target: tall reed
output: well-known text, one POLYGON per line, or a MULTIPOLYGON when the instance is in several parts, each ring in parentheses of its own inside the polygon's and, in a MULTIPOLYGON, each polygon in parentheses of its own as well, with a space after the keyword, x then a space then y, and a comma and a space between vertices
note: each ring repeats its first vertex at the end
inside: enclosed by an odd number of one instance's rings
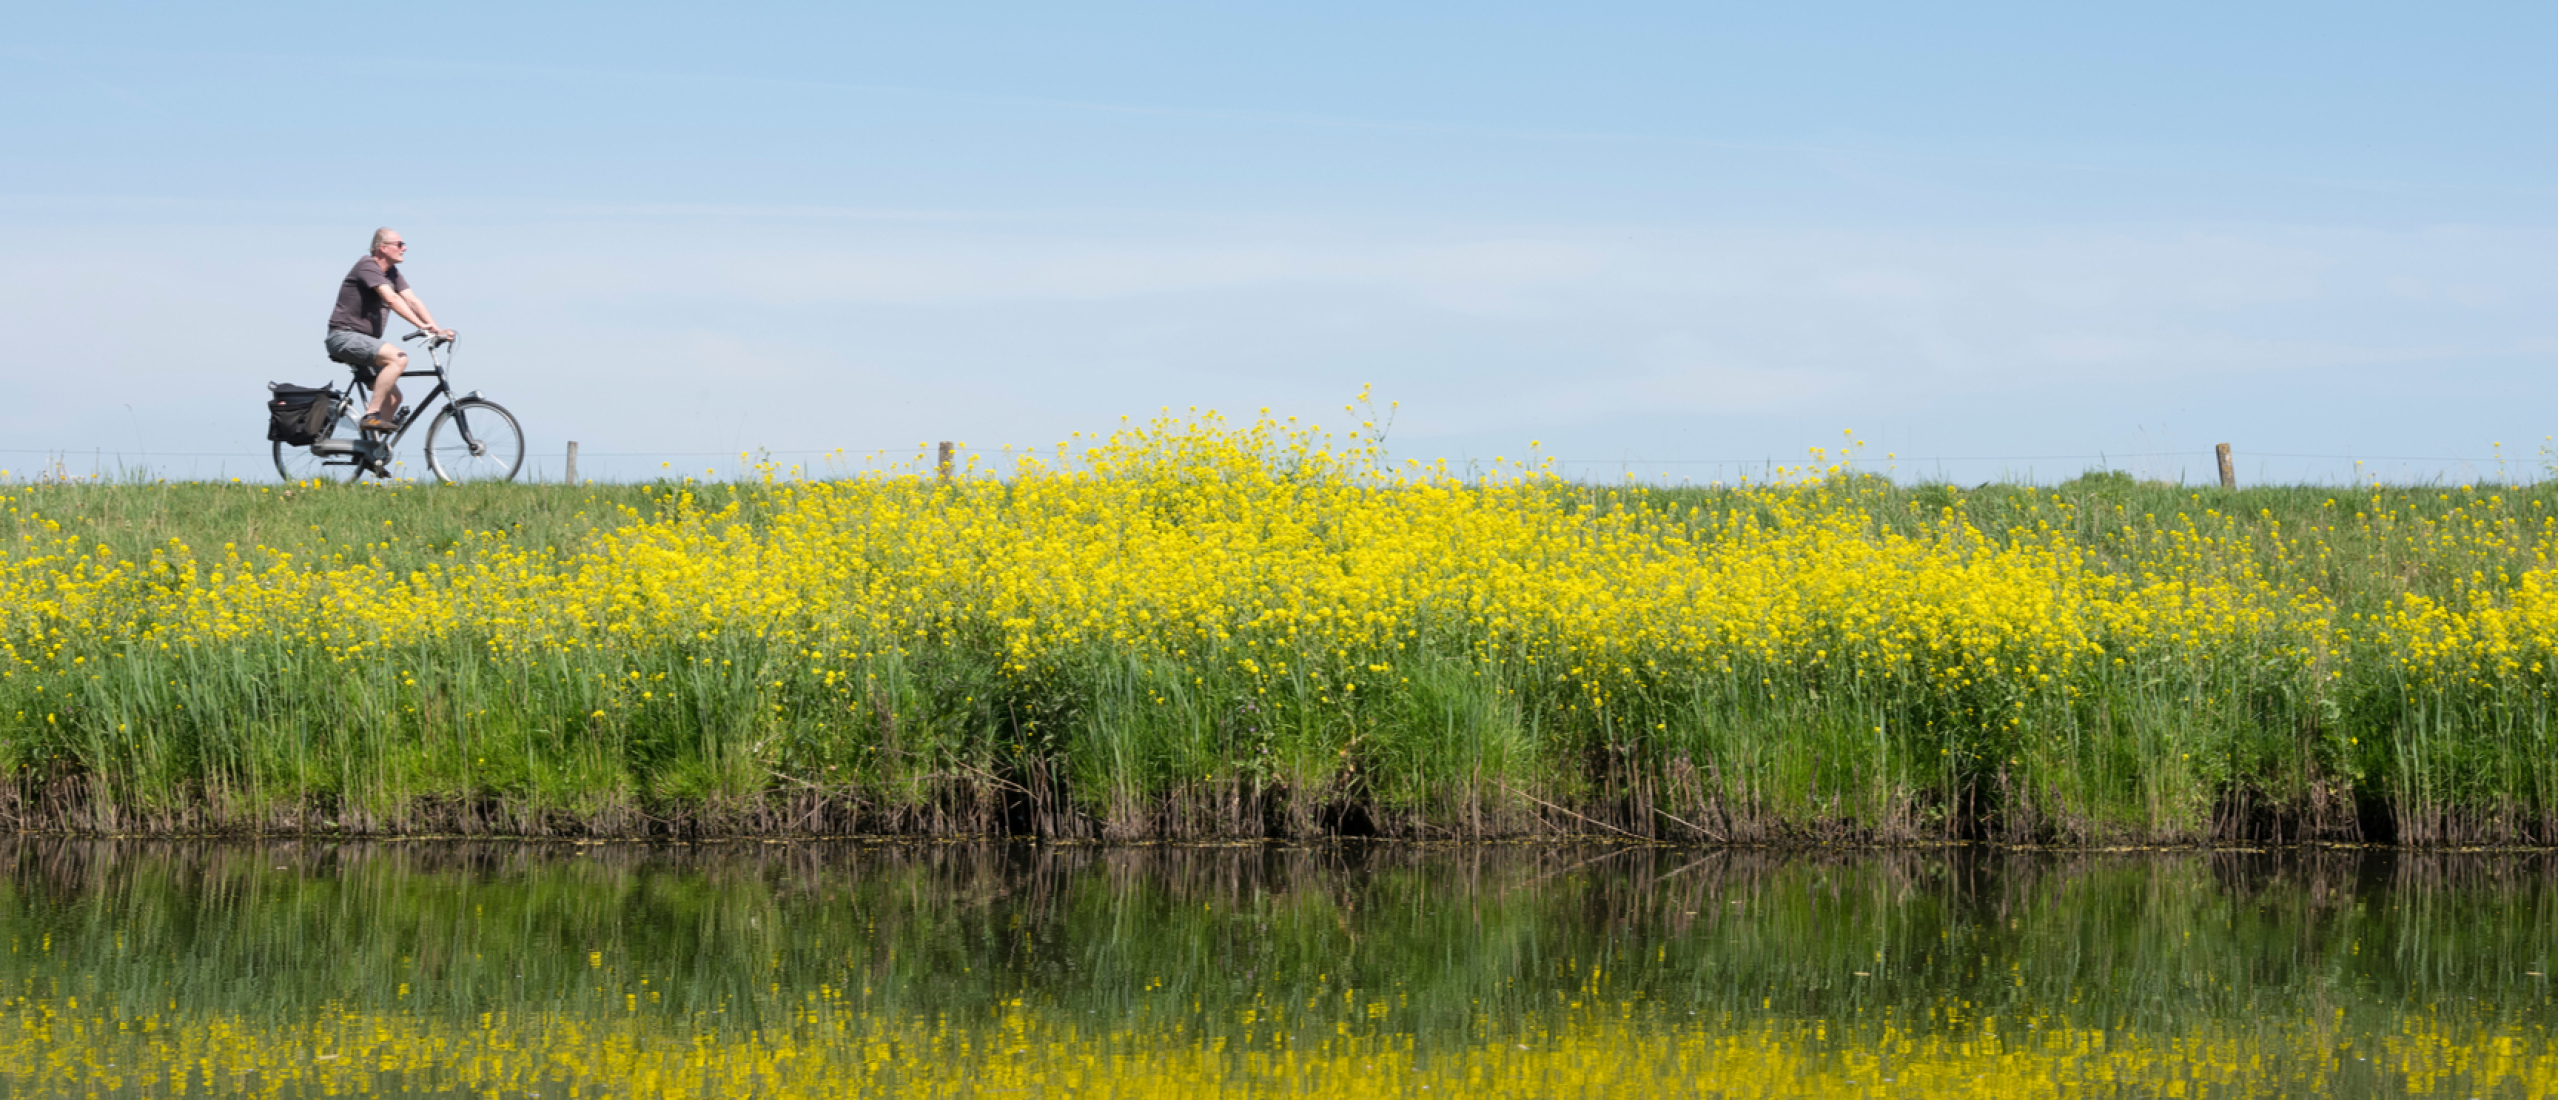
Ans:
POLYGON ((224 829, 558 833, 1008 831, 1121 838, 1370 832, 1431 837, 1577 832, 1741 842, 1985 837, 2038 842, 2334 837, 2452 843, 2558 841, 2558 766, 2548 718, 2558 622, 2558 486, 2272 487, 2227 494, 2095 473, 2055 487, 1900 485, 1827 457, 1759 484, 1706 488, 1576 485, 1518 465, 1478 476, 1388 459, 1372 437, 1210 417, 1163 419, 989 475, 908 468, 839 479, 764 468, 730 483, 462 488, 20 483, 0 490, 0 799, 21 827, 102 831, 224 829))

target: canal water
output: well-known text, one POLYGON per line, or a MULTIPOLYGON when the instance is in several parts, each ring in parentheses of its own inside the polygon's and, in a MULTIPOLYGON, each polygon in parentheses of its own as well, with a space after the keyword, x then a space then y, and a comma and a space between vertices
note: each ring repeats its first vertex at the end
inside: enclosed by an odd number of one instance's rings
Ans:
POLYGON ((1956 850, 1816 854, 1554 846, 1107 847, 889 842, 670 845, 174 843, 0 840, 0 1091, 12 1096, 444 1096, 1354 1097, 2558 1095, 2550 969, 2558 942, 2558 862, 2543 853, 2417 855, 2365 850, 2060 854, 1956 850))

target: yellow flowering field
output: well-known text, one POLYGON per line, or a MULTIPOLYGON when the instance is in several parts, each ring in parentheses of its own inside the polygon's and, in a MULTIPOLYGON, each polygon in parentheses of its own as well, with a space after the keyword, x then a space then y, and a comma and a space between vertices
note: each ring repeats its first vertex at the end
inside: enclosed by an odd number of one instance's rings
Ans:
POLYGON ((1373 435, 1179 416, 944 478, 915 464, 841 477, 762 467, 734 480, 617 487, 394 488, 25 484, 0 490, 0 757, 21 822, 96 830, 232 828, 558 832, 927 830, 1139 837, 1361 832, 1452 837, 1560 831, 1726 841, 1986 837, 2075 842, 2253 836, 2509 842, 2558 838, 2558 763, 2547 714, 2558 629, 2551 486, 2279 488, 2224 494, 2093 475, 2058 486, 1901 486, 1827 454, 1756 484, 1700 489, 1572 484, 1516 462, 1473 473, 1391 459, 1373 435))

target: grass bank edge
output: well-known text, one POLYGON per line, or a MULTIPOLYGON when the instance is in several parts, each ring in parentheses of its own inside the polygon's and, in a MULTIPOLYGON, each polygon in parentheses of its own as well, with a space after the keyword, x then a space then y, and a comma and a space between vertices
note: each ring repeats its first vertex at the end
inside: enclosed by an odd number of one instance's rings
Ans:
MULTIPOLYGON (((22 827, 80 831, 445 831, 608 836, 877 830, 1128 838, 1346 833, 1464 837, 1605 831, 1647 838, 1747 842, 1984 838, 2041 843, 2186 842, 2270 838, 2389 839, 2420 843, 2551 842, 2558 798, 2545 663, 2520 676, 2427 677, 2378 633, 2345 629, 2289 647, 2243 644, 2122 671, 2098 661, 2051 690, 1814 673, 1794 658, 1624 675, 1598 700, 1539 663, 1536 640, 1453 636, 1422 623, 1397 647, 1245 675, 1235 654, 1085 644, 1024 666, 981 615, 948 615, 887 635, 829 637, 836 678, 808 675, 807 645, 718 629, 530 659, 471 634, 366 655, 277 638, 136 654, 112 637, 71 637, 24 605, 14 608, 10 657, 44 646, 54 675, 0 678, 0 762, 12 778, 6 813, 22 827)), ((2198 566, 2268 572, 2351 621, 2488 600, 2548 567, 2550 487, 2264 488, 2223 495, 2094 475, 2058 488, 1910 486, 1835 477, 1832 504, 1864 509, 1875 531, 1916 530, 1952 518, 1992 539, 2051 525, 2053 500, 2070 505, 2068 538, 2103 557, 2145 538, 2187 538, 2198 566), (2445 536, 2497 523, 2517 533, 2488 552, 2445 536), (2313 555, 2273 552, 2283 533, 2325 525, 2313 555)), ((264 522, 293 536, 283 554, 358 547, 390 571, 500 543, 563 561, 630 525, 720 521, 752 533, 773 523, 772 484, 608 488, 511 486, 471 492, 153 485, 54 487, 10 493, 22 568, 49 535, 103 561, 137 559, 137 533, 200 542, 264 522)), ((1736 515, 1769 507, 1753 490, 1616 489, 1549 483, 1530 490, 1589 514, 1736 515)), ((893 492, 1011 494, 1014 487, 912 478, 893 492)))

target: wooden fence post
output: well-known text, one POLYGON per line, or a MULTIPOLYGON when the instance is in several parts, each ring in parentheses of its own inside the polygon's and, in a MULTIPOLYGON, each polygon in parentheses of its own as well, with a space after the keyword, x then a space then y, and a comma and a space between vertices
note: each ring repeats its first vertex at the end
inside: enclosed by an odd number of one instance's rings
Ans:
POLYGON ((579 444, 575 441, 568 441, 566 445, 565 478, 567 484, 574 485, 578 483, 577 463, 579 444))
POLYGON ((938 447, 938 473, 941 478, 946 480, 951 476, 954 456, 954 444, 950 441, 941 441, 938 447))
POLYGON ((2237 487, 2231 445, 2225 442, 2217 444, 2215 450, 2222 487, 2228 490, 2233 490, 2237 487))

